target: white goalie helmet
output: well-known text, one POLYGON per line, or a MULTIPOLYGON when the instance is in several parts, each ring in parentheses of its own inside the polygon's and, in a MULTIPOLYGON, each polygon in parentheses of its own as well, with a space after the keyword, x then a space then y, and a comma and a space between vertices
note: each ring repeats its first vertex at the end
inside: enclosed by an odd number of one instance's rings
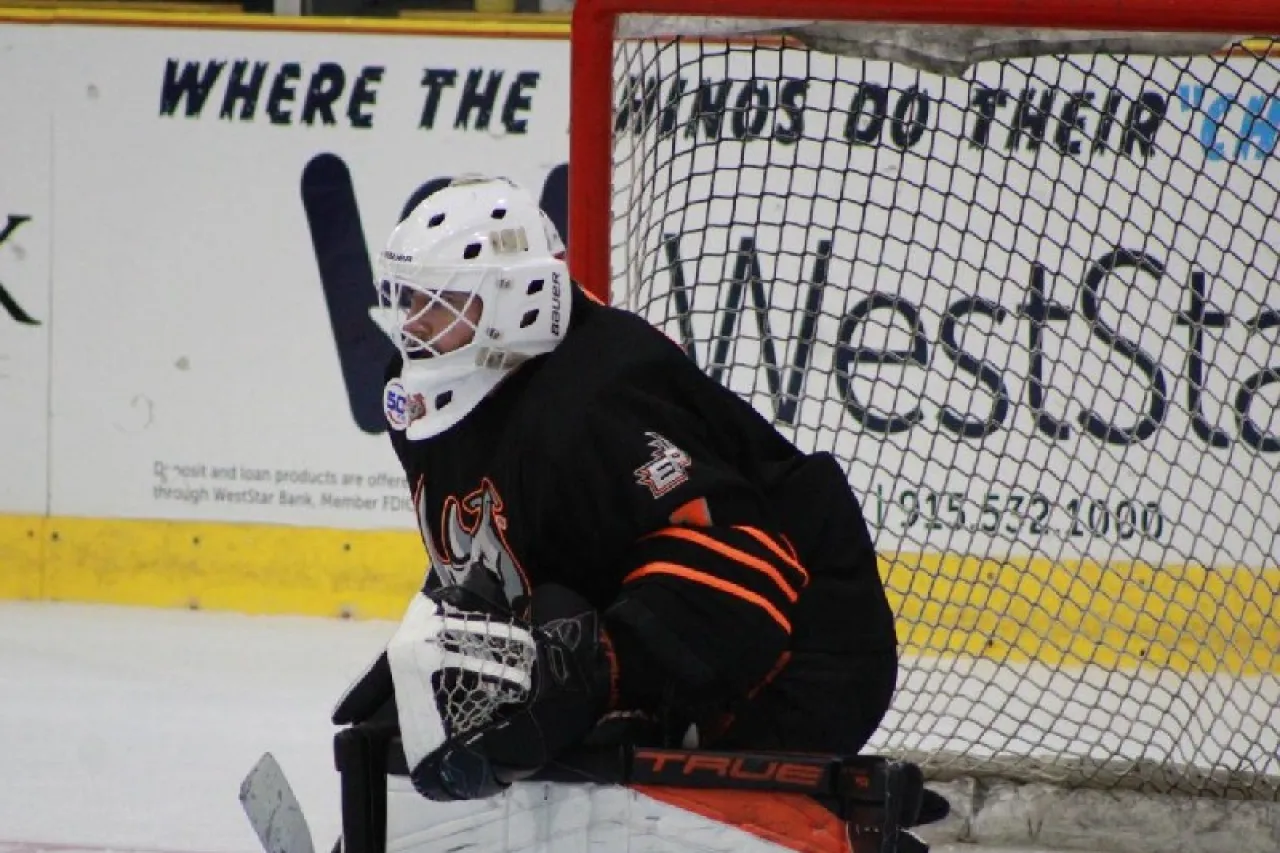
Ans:
POLYGON ((400 377, 389 382, 384 394, 384 405, 390 425, 414 441, 433 437, 452 427, 476 407, 505 376, 529 358, 554 350, 567 330, 571 302, 564 247, 556 228, 528 192, 502 178, 464 177, 424 199, 393 231, 376 263, 376 279, 384 327, 404 358, 400 377))

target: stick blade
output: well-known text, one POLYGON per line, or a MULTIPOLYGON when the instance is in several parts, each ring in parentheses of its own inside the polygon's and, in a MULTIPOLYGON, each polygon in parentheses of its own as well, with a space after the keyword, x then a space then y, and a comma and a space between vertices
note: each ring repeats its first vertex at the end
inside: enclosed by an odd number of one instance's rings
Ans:
POLYGON ((280 765, 271 753, 264 753, 242 782, 238 798, 266 853, 315 853, 313 841, 301 807, 288 782, 280 765))

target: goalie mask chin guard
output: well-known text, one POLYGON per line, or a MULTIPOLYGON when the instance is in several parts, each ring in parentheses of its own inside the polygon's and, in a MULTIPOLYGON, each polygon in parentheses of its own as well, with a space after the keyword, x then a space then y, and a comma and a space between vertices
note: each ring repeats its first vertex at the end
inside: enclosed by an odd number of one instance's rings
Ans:
POLYGON ((553 224, 528 193, 503 179, 463 178, 423 200, 393 231, 375 266, 381 324, 400 352, 404 363, 400 375, 388 385, 384 398, 390 426, 404 430, 410 440, 427 439, 448 430, 474 409, 511 371, 530 358, 552 351, 563 338, 569 323, 571 296, 563 244, 553 224))

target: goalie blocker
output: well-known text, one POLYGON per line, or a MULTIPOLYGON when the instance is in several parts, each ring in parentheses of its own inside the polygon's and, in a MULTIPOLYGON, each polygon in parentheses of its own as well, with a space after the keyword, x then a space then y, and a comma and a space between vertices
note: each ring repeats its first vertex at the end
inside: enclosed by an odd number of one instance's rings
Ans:
MULTIPOLYGON (((734 809, 723 806, 736 800, 752 825, 748 830, 764 838, 785 837, 786 827, 771 827, 760 809, 762 796, 786 806, 786 812, 805 814, 804 830, 817 841, 792 837, 787 849, 847 853, 927 853, 929 847, 909 829, 943 819, 950 810, 945 797, 926 789, 918 766, 877 756, 846 756, 761 752, 723 752, 620 746, 573 751, 553 762, 525 781, 571 785, 624 785, 661 802, 711 815, 719 802, 721 817, 732 826, 734 809), (830 831, 822 838, 812 814, 825 813, 830 831)), ((387 853, 388 785, 391 777, 409 775, 404 752, 394 723, 365 723, 343 729, 334 738, 335 763, 341 776, 342 835, 333 853, 387 853)))

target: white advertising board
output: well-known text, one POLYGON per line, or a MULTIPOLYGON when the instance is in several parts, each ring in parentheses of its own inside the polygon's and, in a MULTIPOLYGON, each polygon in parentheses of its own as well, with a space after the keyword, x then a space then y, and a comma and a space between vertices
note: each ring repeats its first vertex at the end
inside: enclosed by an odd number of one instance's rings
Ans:
POLYGON ((52 79, 53 64, 44 30, 32 27, 0 27, 0 114, 0 255, 0 512, 24 514, 43 513, 47 507, 50 280, 51 191, 52 79))
MULTIPOLYGON (((719 94, 718 80, 778 77, 778 83, 732 84, 713 147, 697 87, 653 96, 662 141, 634 134, 648 167, 680 151, 677 168, 618 175, 619 200, 646 217, 633 274, 667 310, 673 270, 704 285, 732 280, 748 236, 768 284, 772 356, 761 346, 755 293, 739 293, 736 367, 721 376, 809 448, 834 448, 846 457, 882 546, 998 556, 1027 549, 1055 555, 1256 566, 1280 563, 1277 396, 1278 166, 1274 64, 1226 95, 1214 88, 1210 60, 1177 79, 1137 62, 1113 75, 1113 90, 1094 92, 1079 67, 1053 77, 1051 105, 1041 78, 1016 68, 977 70, 978 89, 1008 95, 980 104, 966 85, 865 63, 832 85, 823 58, 790 56, 776 69, 704 62, 696 73, 719 94), (822 311, 804 367, 795 365, 818 245, 834 234, 822 311), (800 373, 800 403, 785 414, 768 388, 771 358, 787 384, 800 373), (1203 337, 1193 346, 1189 317, 1200 311, 1203 337), (678 235, 675 265, 660 235, 678 235), (900 431, 885 426, 909 414, 919 421, 900 431), (1152 154, 1140 135, 1155 130, 1152 154)), ((262 522, 351 528, 412 526, 406 488, 388 444, 379 401, 389 344, 366 315, 373 299, 368 261, 410 199, 451 174, 500 171, 537 190, 563 223, 568 142, 568 44, 560 40, 486 40, 452 37, 58 26, 4 30, 48 39, 58 62, 52 129, 58 250, 52 263, 53 381, 28 384, 28 410, 48 400, 50 451, 5 463, 50 470, 49 511, 62 515, 262 522)), ((694 288, 693 325, 704 342, 722 328, 728 287, 694 288)), ((0 246, 0 283, 9 280, 7 248, 0 246)))
POLYGON ((799 51, 706 50, 692 46, 636 52, 630 91, 619 96, 614 242, 615 288, 676 339, 695 341, 697 361, 756 404, 806 449, 832 449, 847 462, 883 549, 992 556, 1038 554, 1060 559, 1256 567, 1280 565, 1280 345, 1280 64, 1254 59, 1093 58, 979 65, 961 80, 799 51))
POLYGON ((63 27, 56 28, 60 63, 56 136, 58 234, 53 425, 53 513, 95 516, 225 520, 357 528, 413 526, 407 487, 387 440, 380 402, 389 343, 367 317, 374 295, 368 263, 412 194, 427 182, 468 171, 504 173, 536 190, 567 151, 566 43, 511 40, 498 52, 491 42, 462 38, 63 27))

